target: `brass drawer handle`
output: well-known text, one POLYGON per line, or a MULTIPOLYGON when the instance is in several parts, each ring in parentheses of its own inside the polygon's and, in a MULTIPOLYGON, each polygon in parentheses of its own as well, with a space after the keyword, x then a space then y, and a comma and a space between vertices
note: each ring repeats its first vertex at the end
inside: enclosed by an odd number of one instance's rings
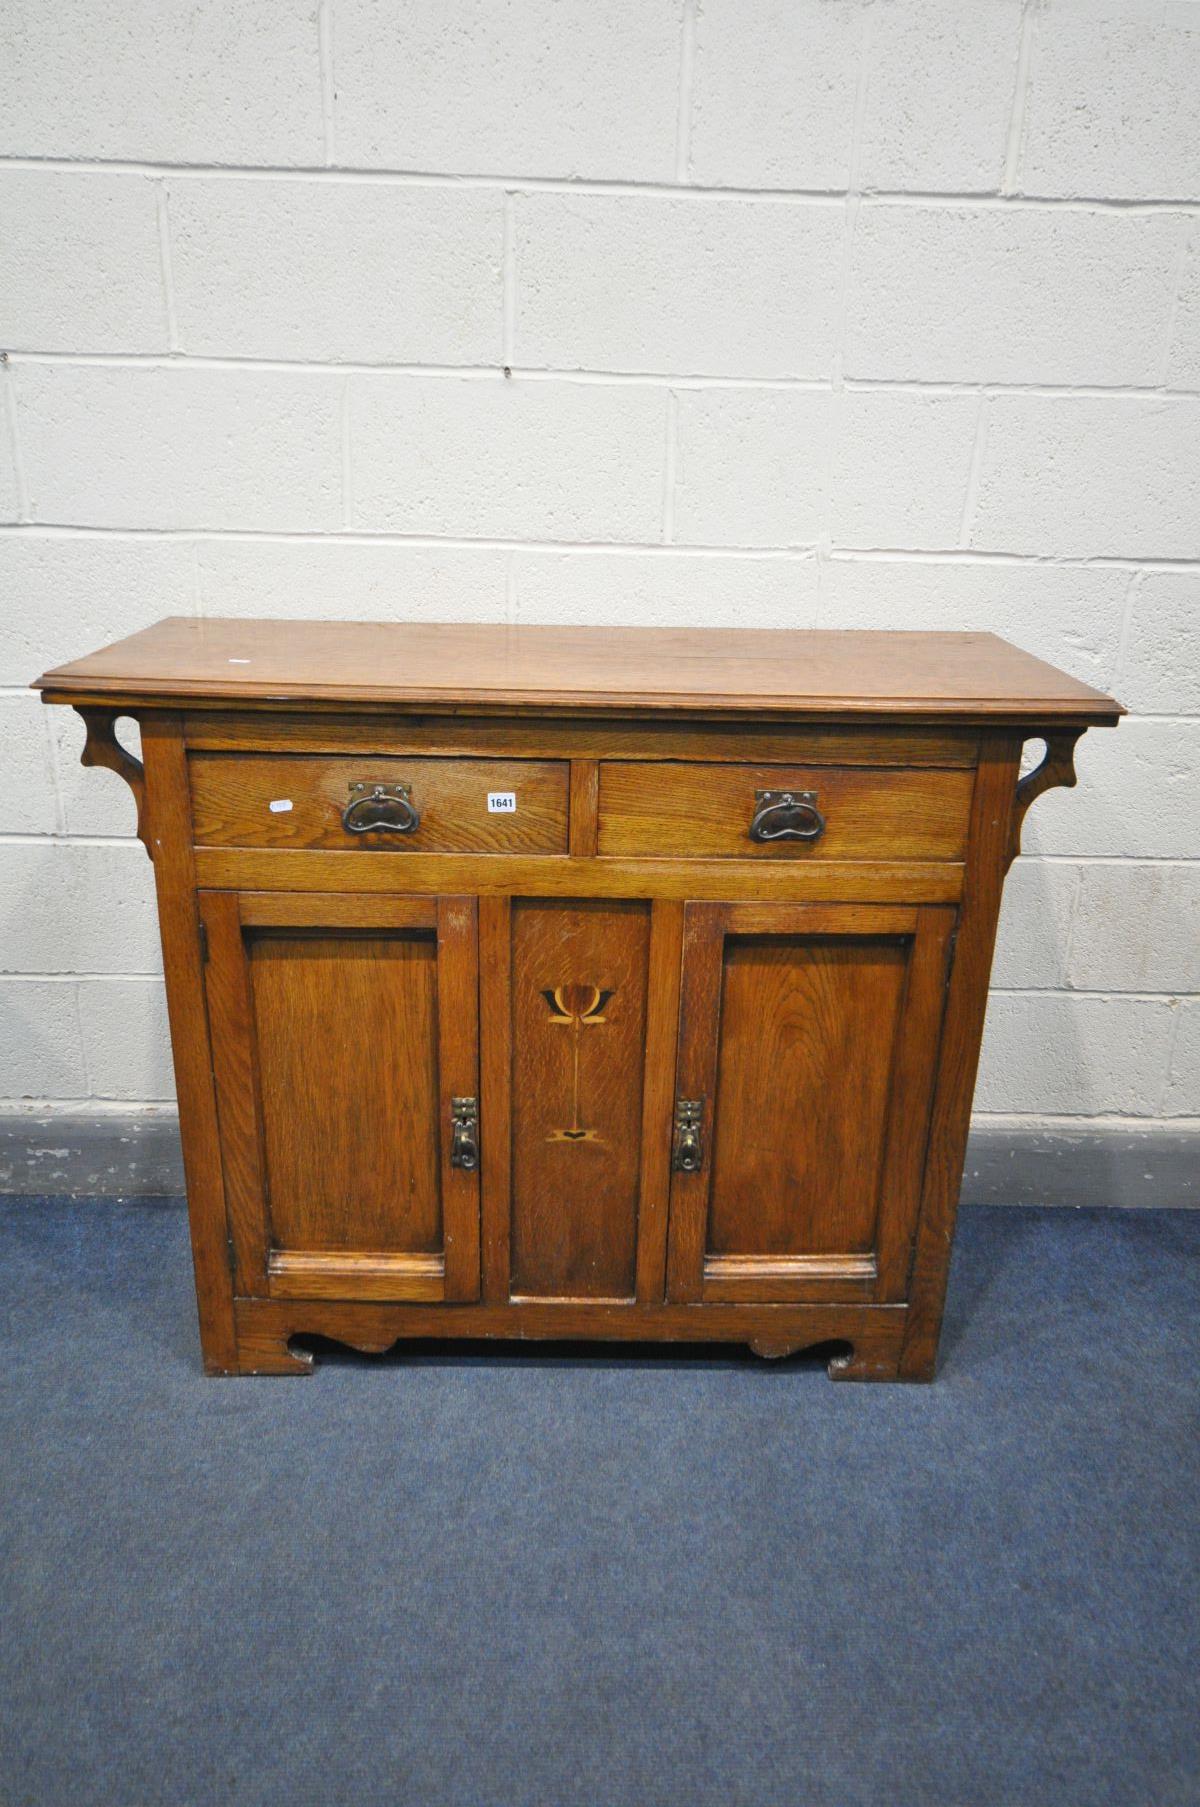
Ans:
POLYGON ((452 1139, 450 1161, 452 1167, 473 1172, 479 1165, 478 1108, 476 1097, 456 1097, 451 1098, 452 1139))
POLYGON ((825 819, 817 808, 817 793, 813 791, 759 791, 755 793, 756 805, 748 833, 752 840, 762 843, 784 840, 816 841, 824 832, 826 825, 825 819))
POLYGON ((672 1166, 676 1172, 691 1173, 698 1172, 703 1165, 704 1155, 701 1128, 703 1113, 703 1100, 687 1100, 680 1098, 676 1100, 672 1166))
POLYGON ((402 783, 389 784, 362 782, 349 785, 350 799, 342 817, 343 826, 348 832, 358 834, 379 831, 410 833, 419 828, 420 814, 411 801, 411 785, 402 783))

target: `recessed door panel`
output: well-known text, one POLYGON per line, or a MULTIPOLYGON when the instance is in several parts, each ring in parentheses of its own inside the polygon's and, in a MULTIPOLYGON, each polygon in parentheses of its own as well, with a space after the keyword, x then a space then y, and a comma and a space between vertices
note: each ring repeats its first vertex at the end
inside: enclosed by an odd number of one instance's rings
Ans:
POLYGON ((920 1190, 922 1153, 936 1060, 953 910, 938 907, 694 904, 686 912, 677 1107, 696 1127, 686 1161, 678 1160, 671 1191, 669 1293, 674 1299, 771 1302, 853 1298, 892 1301, 903 1297, 920 1190))
POLYGON ((247 944, 272 1242, 282 1248, 436 1252, 443 1247, 439 1158, 437 942, 435 930, 296 933, 265 928, 247 932, 247 944))
POLYGON ((208 950, 206 977, 232 1256, 238 1290, 256 1296, 439 1300, 476 1298, 479 1293, 478 1014, 475 902, 468 898, 355 898, 277 893, 209 893, 201 900, 208 950))
POLYGON ((647 902, 515 900, 511 906, 512 1132, 510 1290, 513 1295, 555 1298, 631 1298, 635 1293, 651 906, 647 902))
POLYGON ((839 1251, 868 1252, 873 1242, 897 1024, 907 968, 907 945, 900 937, 733 936, 726 939, 713 1113, 712 1182, 709 1203, 708 1248, 714 1254, 800 1255, 839 1251))

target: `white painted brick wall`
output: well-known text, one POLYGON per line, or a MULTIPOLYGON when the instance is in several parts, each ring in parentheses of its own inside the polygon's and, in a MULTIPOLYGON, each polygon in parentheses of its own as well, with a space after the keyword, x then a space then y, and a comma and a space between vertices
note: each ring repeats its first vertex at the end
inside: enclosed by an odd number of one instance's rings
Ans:
POLYGON ((504 200, 499 190, 325 183, 300 180, 269 183, 251 180, 191 181, 168 190, 178 348, 188 354, 257 358, 469 365, 500 362, 504 200))
POLYGON ((31 702, 24 686, 41 669, 170 614, 991 629, 1124 698, 1132 718, 1082 743, 1079 787, 1038 802, 1005 899, 977 1109, 1014 1118, 1200 1119, 1200 13, 1193 0, 810 0, 347 0, 13 0, 0 17, 0 1073, 0 1107, 154 1104, 172 1093, 150 878, 126 788, 111 773, 78 768, 79 721, 31 702))
POLYGON ((668 181, 674 170, 683 0, 607 0, 603 6, 575 0, 454 0, 334 0, 331 15, 333 101, 331 135, 337 161, 352 167, 428 172, 668 181))
POLYGON ((852 377, 930 382, 1153 385, 1161 381, 1179 269, 1193 223, 1184 213, 1138 214, 1109 210, 892 205, 863 202, 854 233, 846 330, 845 373, 852 377))
POLYGON ((513 382, 496 375, 475 379, 358 374, 350 379, 349 426, 352 495, 348 499, 349 524, 359 530, 512 539, 647 541, 660 537, 662 504, 662 465, 668 407, 663 390, 628 386, 513 382))
POLYGON ((707 196, 698 199, 536 193, 515 202, 515 362, 527 367, 740 376, 829 378, 837 349, 840 262, 845 231, 843 206, 827 202, 781 206, 773 201, 707 196))

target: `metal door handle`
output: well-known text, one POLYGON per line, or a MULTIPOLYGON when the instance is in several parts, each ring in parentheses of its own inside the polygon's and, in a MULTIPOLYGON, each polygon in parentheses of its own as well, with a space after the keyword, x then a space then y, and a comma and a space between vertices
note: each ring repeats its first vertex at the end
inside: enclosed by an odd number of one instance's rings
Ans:
POLYGON ((476 1097, 456 1097, 451 1098, 451 1114, 452 1136, 450 1163, 452 1167, 468 1171, 475 1171, 479 1164, 478 1106, 476 1097))
POLYGON ((676 1099, 672 1164, 674 1171, 688 1173, 698 1172, 703 1165, 704 1153, 701 1130, 703 1111, 703 1100, 676 1099))

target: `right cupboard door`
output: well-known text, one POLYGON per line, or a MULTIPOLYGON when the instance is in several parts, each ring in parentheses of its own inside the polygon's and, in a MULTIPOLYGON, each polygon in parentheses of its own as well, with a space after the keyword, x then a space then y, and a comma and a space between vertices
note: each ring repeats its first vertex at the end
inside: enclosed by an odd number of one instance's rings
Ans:
POLYGON ((675 1301, 773 1302, 899 1301, 904 1298, 919 1202, 955 910, 944 906, 693 903, 686 906, 668 1259, 668 1296, 675 1301))

